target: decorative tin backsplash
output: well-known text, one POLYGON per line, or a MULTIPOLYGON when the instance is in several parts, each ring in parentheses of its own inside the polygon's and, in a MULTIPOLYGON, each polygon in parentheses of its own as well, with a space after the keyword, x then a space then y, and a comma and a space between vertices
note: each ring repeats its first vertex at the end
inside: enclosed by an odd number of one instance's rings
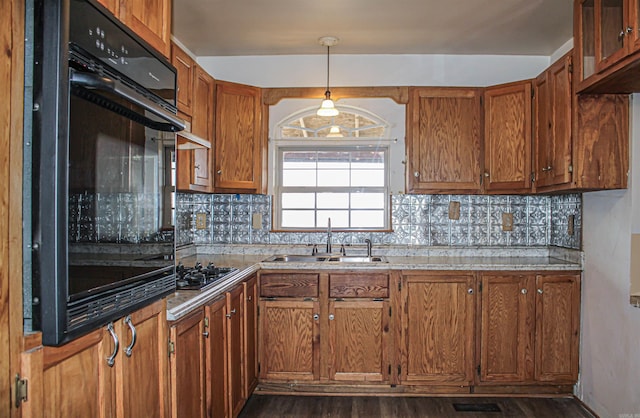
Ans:
MULTIPOLYGON (((392 232, 373 232, 333 233, 333 244, 358 244, 369 238, 376 244, 442 246, 494 246, 499 247, 522 246, 546 246, 551 245, 577 249, 581 248, 581 227, 582 197, 578 194, 557 196, 489 196, 467 195, 396 195, 392 197, 392 232), (460 202, 460 218, 455 220, 449 219, 449 202, 460 202), (511 231, 502 231, 503 213, 512 215, 513 222, 511 231)), ((326 242, 326 233, 271 232, 271 197, 266 195, 215 194, 188 194, 178 193, 176 199, 176 240, 178 245, 190 243, 201 244, 313 244, 326 242), (254 213, 262 217, 261 228, 253 229, 252 222, 254 213)))

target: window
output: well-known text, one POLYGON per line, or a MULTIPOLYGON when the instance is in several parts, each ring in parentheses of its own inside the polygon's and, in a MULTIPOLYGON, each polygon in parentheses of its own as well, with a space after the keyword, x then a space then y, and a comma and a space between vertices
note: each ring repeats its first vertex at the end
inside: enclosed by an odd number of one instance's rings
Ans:
POLYGON ((336 118, 317 117, 313 108, 293 115, 278 125, 282 139, 276 141, 275 157, 276 179, 274 190, 275 228, 283 230, 314 230, 326 228, 329 218, 333 228, 344 230, 385 230, 390 228, 389 203, 389 146, 383 137, 389 127, 374 115, 343 108, 336 118))

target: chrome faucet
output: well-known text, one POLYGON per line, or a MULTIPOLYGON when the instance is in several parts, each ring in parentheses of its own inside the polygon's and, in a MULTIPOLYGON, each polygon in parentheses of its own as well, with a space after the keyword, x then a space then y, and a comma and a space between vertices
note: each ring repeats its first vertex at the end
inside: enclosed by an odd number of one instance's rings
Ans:
POLYGON ((326 253, 329 254, 332 252, 332 241, 331 220, 332 219, 328 218, 327 235, 326 253))
POLYGON ((372 243, 370 239, 365 239, 365 242, 367 246, 367 257, 371 257, 372 255, 372 243))

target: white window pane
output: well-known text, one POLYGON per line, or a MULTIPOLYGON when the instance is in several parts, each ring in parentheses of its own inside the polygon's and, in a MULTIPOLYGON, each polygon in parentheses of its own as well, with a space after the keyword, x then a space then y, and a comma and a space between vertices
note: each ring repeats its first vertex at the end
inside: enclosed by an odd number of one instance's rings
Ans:
POLYGON ((282 227, 289 228, 311 228, 315 227, 314 220, 314 216, 315 212, 312 210, 305 211, 283 210, 282 213, 282 227))
POLYGON ((372 170, 376 169, 379 170, 383 170, 384 168, 384 163, 372 162, 353 162, 351 166, 352 169, 363 170, 372 170))
POLYGON ((351 186, 358 187, 384 187, 384 171, 380 170, 351 170, 351 186))
POLYGON ((352 227, 369 228, 383 228, 385 223, 384 220, 384 210, 374 211, 357 211, 353 210, 352 213, 352 227))
POLYGON ((351 152, 330 151, 324 152, 318 152, 318 169, 349 169, 350 153, 351 152))
POLYGON ((301 187, 299 186, 316 187, 316 172, 309 170, 284 170, 282 176, 282 185, 285 187, 301 187))
POLYGON ((379 151, 373 150, 371 151, 361 150, 352 152, 352 162, 369 163, 384 163, 384 151, 379 151))
POLYGON ((318 210, 317 215, 317 222, 318 228, 326 227, 328 218, 330 218, 331 222, 332 228, 345 228, 349 227, 348 211, 346 210, 338 211, 318 210))
POLYGON ((282 193, 282 208, 287 209, 295 208, 298 209, 315 209, 315 193, 282 193))
POLYGON ((323 187, 345 187, 349 185, 349 179, 350 175, 348 170, 322 170, 318 172, 318 186, 323 187))
POLYGON ((317 198, 317 207, 322 209, 333 208, 340 208, 349 209, 349 193, 318 193, 317 198))
POLYGON ((355 209, 383 209, 385 205, 385 193, 351 193, 351 207, 355 209))
POLYGON ((316 168, 316 164, 315 162, 293 161, 288 161, 283 163, 283 169, 287 170, 292 169, 302 169, 315 170, 316 168))

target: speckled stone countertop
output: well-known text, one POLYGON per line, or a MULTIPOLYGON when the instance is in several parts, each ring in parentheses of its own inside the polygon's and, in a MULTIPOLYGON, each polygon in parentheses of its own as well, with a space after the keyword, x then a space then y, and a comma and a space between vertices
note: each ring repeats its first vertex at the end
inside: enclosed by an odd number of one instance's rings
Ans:
MULTIPOLYGON (((210 262, 220 266, 230 266, 238 268, 239 272, 217 285, 203 292, 197 291, 178 291, 167 299, 167 317, 170 321, 179 319, 195 309, 219 297, 226 291, 260 269, 307 270, 342 270, 346 269, 377 270, 416 270, 531 271, 582 271, 582 252, 555 248, 479 249, 470 248, 458 249, 428 249, 406 248, 398 250, 390 247, 377 247, 372 254, 385 256, 389 263, 357 263, 313 262, 309 263, 289 262, 269 262, 265 260, 276 254, 309 254, 307 247, 298 248, 271 246, 260 251, 256 246, 227 246, 222 247, 210 246, 186 249, 178 252, 178 260, 188 267, 198 261, 205 265, 210 262)), ((349 249, 349 255, 361 254, 360 249, 349 249)))

